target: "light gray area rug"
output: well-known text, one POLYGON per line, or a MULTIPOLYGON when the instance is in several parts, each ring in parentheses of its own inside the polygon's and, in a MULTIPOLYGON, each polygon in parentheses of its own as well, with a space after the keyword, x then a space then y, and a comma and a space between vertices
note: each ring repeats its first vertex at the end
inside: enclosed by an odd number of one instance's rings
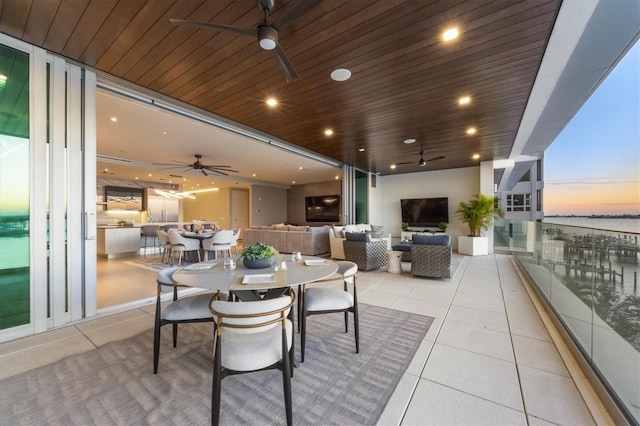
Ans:
MULTIPOLYGON (((201 425, 210 423, 211 380, 212 374, 212 324, 180 324, 178 348, 171 348, 171 326, 164 326, 158 375, 152 374, 152 329, 129 339, 111 343, 89 352, 69 357, 53 364, 0 381, 0 425, 30 424, 79 425, 138 425, 142 424, 201 425)), ((360 353, 356 355, 351 322, 349 334, 344 333, 343 314, 316 315, 308 318, 308 336, 305 360, 295 369, 292 381, 293 420, 296 425, 374 425, 377 420, 433 321, 429 317, 360 304, 360 353)), ((222 400, 221 425, 269 425, 286 424, 281 373, 278 369, 227 377, 222 382, 222 400)), ((299 335, 296 335, 296 359, 299 360, 299 335)))

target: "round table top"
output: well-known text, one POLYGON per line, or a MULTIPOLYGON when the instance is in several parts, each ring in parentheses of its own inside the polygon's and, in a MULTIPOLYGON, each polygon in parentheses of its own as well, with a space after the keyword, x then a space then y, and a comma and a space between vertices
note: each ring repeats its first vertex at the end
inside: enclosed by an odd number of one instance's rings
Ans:
POLYGON ((259 269, 250 269, 245 267, 242 262, 238 262, 238 256, 232 257, 236 263, 236 270, 225 270, 223 266, 224 259, 220 258, 185 266, 174 273, 173 277, 175 281, 183 285, 200 288, 225 291, 242 290, 260 290, 300 285, 324 279, 337 272, 338 266, 333 260, 312 256, 305 256, 299 261, 292 261, 290 255, 280 254, 276 265, 286 262, 287 269, 275 271, 275 267, 259 269))

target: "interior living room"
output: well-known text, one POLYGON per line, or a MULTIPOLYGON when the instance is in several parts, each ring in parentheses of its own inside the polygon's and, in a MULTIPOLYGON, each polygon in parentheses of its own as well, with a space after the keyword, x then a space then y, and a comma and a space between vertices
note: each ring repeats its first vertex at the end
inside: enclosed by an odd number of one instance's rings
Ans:
MULTIPOLYGON (((0 141, 0 286, 8 297, 0 306, 0 385, 9 395, 0 404, 0 415, 11 424, 40 423, 44 417, 55 423, 210 423, 216 394, 222 397, 221 424, 284 424, 282 375, 272 385, 223 379, 221 389, 212 392, 212 323, 181 324, 178 345, 172 345, 169 327, 163 328, 159 374, 151 374, 155 317, 172 304, 170 294, 159 295, 158 242, 148 243, 140 229, 145 225, 241 230, 240 249, 271 234, 286 263, 296 249, 274 236, 285 226, 292 242, 299 232, 326 232, 326 242, 306 246, 304 255, 334 266, 351 259, 343 227, 365 226, 381 240, 385 267, 358 265, 357 279, 349 283, 361 308, 360 348, 353 352, 353 326, 328 346, 317 338, 336 334, 336 329, 311 316, 306 361, 300 362, 300 334, 294 334, 293 418, 296 423, 344 424, 638 424, 640 409, 638 350, 605 319, 574 296, 547 267, 557 254, 558 240, 546 241, 553 230, 543 226, 544 151, 640 37, 640 5, 635 1, 578 0, 425 2, 304 0, 123 2, 90 0, 81 3, 4 2, 0 7, 0 141), (466 256, 460 242, 470 229, 454 212, 476 194, 507 195, 526 178, 529 211, 511 214, 485 231, 487 255, 466 256), (414 275, 417 259, 403 260, 398 271, 391 270, 392 247, 415 235, 436 233, 442 221, 449 246, 446 277, 414 275), (437 220, 407 222, 402 205, 407 200, 446 200, 437 220), (337 348, 348 371, 317 384, 311 379, 329 368, 337 348), (130 233, 134 245, 106 249, 107 235, 130 233), (51 383, 52 401, 40 401, 28 383, 51 383), (124 196, 133 207, 113 203, 124 196), (83 389, 70 396, 64 388, 83 389)), ((180 298, 202 296, 202 286, 180 289, 180 298)))

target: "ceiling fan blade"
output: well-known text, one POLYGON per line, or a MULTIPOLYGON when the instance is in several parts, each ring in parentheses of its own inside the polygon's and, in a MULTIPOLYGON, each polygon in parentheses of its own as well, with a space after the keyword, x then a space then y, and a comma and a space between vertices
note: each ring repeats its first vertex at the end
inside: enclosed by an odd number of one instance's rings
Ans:
POLYGON ((272 22, 271 26, 278 30, 284 27, 304 14, 321 2, 318 0, 298 0, 289 4, 289 6, 272 22))
POLYGON ((172 163, 152 163, 152 165, 171 166, 180 167, 183 165, 187 165, 191 164, 191 163, 179 161, 175 161, 172 163))
POLYGON ((170 19, 171 23, 182 26, 188 26, 212 30, 219 30, 231 32, 242 35, 246 35, 256 37, 257 35, 257 29, 253 28, 247 28, 221 24, 205 22, 193 21, 174 19, 170 19))
POLYGON ((208 176, 209 175, 205 172, 204 168, 201 168, 200 170, 204 176, 208 176))
POLYGON ((218 173, 222 171, 227 172, 232 172, 239 173, 237 172, 239 171, 230 169, 224 168, 226 169, 220 170, 219 168, 212 166, 207 166, 202 168, 207 169, 207 170, 218 173))
POLYGON ((396 166, 411 164, 415 164, 415 162, 403 162, 399 163, 396 163, 396 166))
POLYGON ((445 156, 441 156, 443 155, 436 157, 426 160, 426 162, 429 162, 438 160, 445 159, 445 156))
POLYGON ((292 65, 282 49, 278 43, 272 51, 276 60, 283 72, 287 81, 290 82, 295 80, 299 77, 292 65))
POLYGON ((208 165, 203 164, 202 167, 207 168, 229 168, 232 166, 226 165, 212 165, 206 164, 208 165))

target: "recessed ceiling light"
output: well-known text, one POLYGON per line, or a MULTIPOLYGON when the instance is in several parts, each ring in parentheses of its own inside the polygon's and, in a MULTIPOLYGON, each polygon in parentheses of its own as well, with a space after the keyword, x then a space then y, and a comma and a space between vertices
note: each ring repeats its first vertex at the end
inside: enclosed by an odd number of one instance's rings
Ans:
POLYGON ((475 154, 471 157, 475 160, 476 160, 480 158, 480 155, 479 154, 475 154))
POLYGON ((136 177, 135 176, 135 180, 138 180, 140 178, 136 177))
POLYGON ((326 129, 324 132, 324 133, 326 136, 330 136, 334 133, 332 129, 326 129))
POLYGON ((153 175, 150 173, 147 175, 150 177, 153 175))
POLYGON ((457 38, 459 34, 458 28, 454 27, 444 31, 442 34, 442 37, 444 41, 450 41, 457 38))
POLYGON ((167 135, 169 133, 166 131, 162 131, 163 136, 164 135, 167 135))
POLYGON ((337 176, 336 174, 335 179, 338 180, 339 178, 338 174, 337 176))
POLYGON ((118 121, 117 117, 112 117, 109 119, 113 122, 117 122, 118 121))
POLYGON ((299 170, 303 170, 303 167, 301 166, 299 166, 299 170))
POLYGON ((365 148, 359 148, 358 151, 360 152, 364 152, 365 150, 365 148))
POLYGON ((395 169, 396 168, 396 164, 391 164, 390 167, 391 169, 395 169))
POLYGON ((470 103, 471 99, 469 96, 462 96, 464 97, 460 97, 458 101, 459 105, 466 105, 470 103))
POLYGON ((403 141, 404 144, 412 144, 416 142, 416 139, 412 138, 408 138, 403 141))
POLYGON ((475 127, 471 127, 467 129, 466 132, 468 135, 472 135, 476 134, 477 130, 475 127))
POLYGON ((292 184, 295 184, 297 182, 293 181, 292 180, 292 184))
POLYGON ((268 106, 273 107, 277 105, 278 103, 278 101, 274 98, 268 98, 266 102, 268 106))
POLYGON ((110 170, 107 168, 105 168, 104 171, 107 172, 110 170))
POLYGON ((256 177, 256 174, 254 173, 251 175, 254 177, 256 177))
POLYGON ((335 81, 339 81, 339 82, 348 80, 351 76, 351 72, 347 69, 337 69, 331 72, 331 78, 335 81))

